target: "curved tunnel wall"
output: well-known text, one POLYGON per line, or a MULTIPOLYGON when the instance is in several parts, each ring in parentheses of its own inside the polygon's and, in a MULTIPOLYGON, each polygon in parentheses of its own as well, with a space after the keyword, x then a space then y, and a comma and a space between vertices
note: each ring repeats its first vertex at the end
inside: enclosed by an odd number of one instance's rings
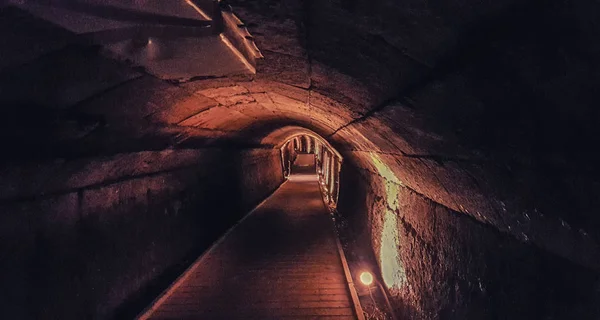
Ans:
POLYGON ((575 39, 597 39, 591 26, 582 36, 573 25, 592 26, 595 5, 554 1, 540 13, 546 20, 538 26, 528 25, 528 14, 537 14, 536 1, 524 3, 529 11, 513 10, 512 1, 470 3, 467 16, 451 2, 428 9, 409 2, 344 1, 352 10, 340 9, 335 1, 246 2, 232 0, 264 54, 256 76, 198 80, 175 84, 132 72, 130 68, 86 53, 83 59, 59 59, 65 52, 73 54, 74 47, 30 62, 25 70, 2 71, 10 79, 48 73, 47 65, 62 70, 84 70, 82 78, 66 78, 54 86, 18 86, 25 97, 40 94, 34 90, 48 89, 48 97, 60 96, 76 85, 96 78, 95 69, 126 71, 132 76, 104 91, 89 93, 74 105, 50 104, 33 110, 62 121, 32 124, 24 105, 5 104, 5 110, 18 110, 2 128, 4 146, 11 151, 3 172, 2 257, 2 283, 16 290, 2 292, 0 303, 17 317, 54 312, 66 318, 107 317, 128 298, 184 256, 192 238, 203 237, 189 226, 206 225, 192 208, 209 207, 222 213, 222 203, 211 200, 237 196, 250 202, 281 182, 280 139, 261 140, 262 132, 290 125, 306 126, 325 138, 343 155, 338 210, 352 221, 354 232, 377 265, 400 314, 420 319, 561 318, 596 319, 598 314, 599 260, 596 209, 598 203, 593 178, 584 178, 589 162, 573 165, 570 149, 552 148, 555 140, 562 146, 581 138, 590 146, 597 136, 580 114, 547 103, 552 100, 576 110, 587 110, 578 97, 593 97, 585 80, 594 78, 595 70, 577 66, 593 53, 575 39), (391 14, 400 13, 404 19, 355 18, 351 3, 391 14), (521 62, 536 61, 565 52, 568 57, 559 69, 521 62), (562 114, 587 125, 561 137, 562 114), (527 148, 535 137, 535 148, 552 150, 552 156, 535 158, 517 147, 527 148), (562 25, 574 32, 573 43, 546 32, 562 25), (100 118, 104 122, 83 133, 68 125, 73 121, 83 125, 100 118), (495 23, 515 19, 519 26, 506 34, 495 23), (515 125, 523 135, 502 135, 515 125), (541 120, 537 112, 550 112, 552 121, 541 120), (528 130, 533 122, 547 137, 528 130), (443 13, 450 23, 433 18, 443 13), (400 21, 388 30, 385 21, 400 21), (545 47, 532 40, 546 38, 545 47), (477 51, 465 50, 478 42, 477 51), (477 21, 491 21, 481 28, 477 21), (121 283, 116 289, 107 283, 121 283))
POLYGON ((55 318, 70 319, 132 317, 148 303, 209 245, 246 212, 279 186, 283 179, 280 167, 279 151, 271 149, 243 150, 205 150, 181 149, 173 150, 136 152, 31 166, 21 171, 14 167, 5 167, 4 178, 16 174, 31 185, 4 189, 0 229, 2 236, 2 288, 12 288, 3 292, 0 302, 3 314, 13 319, 55 318), (37 193, 38 187, 45 191, 43 195, 37 193))
POLYGON ((387 287, 397 315, 410 319, 568 319, 574 317, 584 319, 594 319, 598 313, 597 273, 530 244, 526 244, 491 227, 441 205, 406 187, 398 185, 346 163, 341 172, 341 191, 338 211, 348 219, 358 242, 364 246, 357 259, 370 263, 374 261, 377 265, 370 268, 380 271, 381 280, 387 287))

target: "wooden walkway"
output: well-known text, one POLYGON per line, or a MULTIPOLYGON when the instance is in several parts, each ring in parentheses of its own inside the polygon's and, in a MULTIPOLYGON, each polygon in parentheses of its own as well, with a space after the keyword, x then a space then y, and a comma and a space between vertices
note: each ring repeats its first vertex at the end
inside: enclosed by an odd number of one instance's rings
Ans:
MULTIPOLYGON (((338 248, 332 222, 322 200, 315 174, 295 174, 243 221, 234 228, 206 253, 161 297, 142 315, 139 319, 353 319, 357 318, 338 248)), ((295 171, 314 172, 314 167, 297 167, 295 171)))

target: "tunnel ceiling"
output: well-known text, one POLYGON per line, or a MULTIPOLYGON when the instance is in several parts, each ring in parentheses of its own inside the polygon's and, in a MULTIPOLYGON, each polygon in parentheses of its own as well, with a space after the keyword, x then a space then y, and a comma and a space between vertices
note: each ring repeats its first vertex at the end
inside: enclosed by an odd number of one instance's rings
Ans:
POLYGON ((600 33, 591 10, 599 5, 591 1, 568 2, 514 1, 433 3, 418 1, 254 1, 235 0, 230 2, 247 26, 265 57, 256 78, 287 84, 271 90, 306 103, 312 112, 326 110, 323 114, 312 113, 311 126, 328 138, 348 159, 369 174, 381 175, 447 207, 556 254, 590 267, 598 268, 598 220, 593 213, 598 204, 598 172, 595 165, 597 158, 588 148, 599 143, 595 124, 599 119, 594 103, 599 98, 589 83, 598 83, 597 57, 600 49, 593 39, 600 33))
MULTIPOLYGON (((99 55, 68 46, 59 54, 37 55, 27 66, 8 70, 23 77, 69 69, 84 71, 76 81, 67 76, 50 86, 27 87, 23 96, 47 95, 43 102, 22 104, 7 113, 5 143, 12 148, 27 149, 4 161, 41 158, 47 165, 32 164, 25 174, 46 182, 47 176, 35 171, 62 166, 54 158, 114 157, 125 152, 160 152, 165 149, 230 148, 276 148, 276 141, 263 138, 278 128, 288 126, 305 127, 326 138, 345 160, 366 175, 381 176, 381 183, 399 184, 430 200, 586 267, 600 269, 598 242, 600 220, 594 213, 600 200, 593 161, 570 143, 574 137, 590 147, 599 136, 583 115, 593 89, 579 84, 585 79, 597 80, 598 72, 577 67, 583 57, 593 54, 594 46, 583 48, 571 40, 528 42, 546 26, 531 26, 525 19, 538 2, 469 2, 466 7, 454 2, 429 6, 413 1, 396 2, 380 1, 372 6, 362 1, 347 1, 346 8, 332 1, 235 1, 230 1, 236 13, 245 22, 266 59, 260 62, 256 75, 200 79, 179 83, 166 82, 99 55), (98 88, 96 75, 99 69, 112 83, 97 90, 89 90, 73 101, 65 100, 59 93, 74 87, 98 88), (38 123, 25 121, 28 112, 46 112, 48 121, 38 123), (517 26, 502 31, 496 23, 514 17, 517 26), (583 124, 565 131, 560 124, 566 122, 583 124), (62 58, 65 54, 84 55, 84 60, 62 58), (539 70, 536 59, 552 65, 539 70), (574 74, 565 74, 562 69, 576 70, 574 74), (51 104, 51 111, 39 105, 51 104)), ((568 25, 573 33, 584 32, 578 39, 591 39, 596 29, 583 30, 560 13, 564 6, 581 17, 581 24, 590 20, 577 5, 556 3, 536 14, 561 21, 543 35, 568 25)), ((14 186, 2 186, 5 197, 14 195, 14 186)), ((4 177, 14 174, 16 164, 5 167, 4 177)), ((51 45, 61 43, 63 35, 56 33, 51 45)))

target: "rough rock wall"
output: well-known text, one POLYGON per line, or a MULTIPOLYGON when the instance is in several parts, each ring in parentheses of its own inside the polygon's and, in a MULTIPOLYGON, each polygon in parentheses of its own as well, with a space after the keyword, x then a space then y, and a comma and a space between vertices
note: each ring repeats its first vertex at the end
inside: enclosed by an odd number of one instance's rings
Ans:
POLYGON ((406 187, 394 184, 384 178, 346 164, 343 168, 341 180, 342 188, 338 209, 349 217, 350 225, 365 246, 364 250, 372 251, 382 273, 381 281, 387 285, 396 313, 400 318, 413 319, 597 319, 600 314, 597 272, 580 266, 570 261, 553 255, 532 245, 523 243, 491 227, 432 201, 406 187))
POLYGON ((279 149, 225 150, 214 149, 198 150, 181 150, 149 151, 31 166, 3 169, 3 176, 18 175, 10 184, 3 184, 0 224, 2 269, 0 282, 3 286, 0 303, 4 316, 12 319, 43 318, 64 319, 109 318, 118 315, 129 317, 157 294, 190 262, 243 214, 278 187, 282 180, 279 149))

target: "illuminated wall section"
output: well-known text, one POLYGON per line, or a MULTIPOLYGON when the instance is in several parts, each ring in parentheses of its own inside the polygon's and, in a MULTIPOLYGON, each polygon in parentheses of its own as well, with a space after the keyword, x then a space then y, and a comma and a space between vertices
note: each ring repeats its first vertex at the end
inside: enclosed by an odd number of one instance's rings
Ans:
POLYGON ((383 219, 383 225, 379 236, 381 242, 378 254, 378 258, 383 279, 386 285, 390 289, 399 289, 406 281, 406 274, 401 261, 399 251, 400 245, 398 229, 398 222, 397 213, 399 206, 399 189, 402 183, 382 160, 376 153, 370 153, 371 160, 380 175, 384 178, 385 190, 385 201, 384 212, 382 213, 383 219))

